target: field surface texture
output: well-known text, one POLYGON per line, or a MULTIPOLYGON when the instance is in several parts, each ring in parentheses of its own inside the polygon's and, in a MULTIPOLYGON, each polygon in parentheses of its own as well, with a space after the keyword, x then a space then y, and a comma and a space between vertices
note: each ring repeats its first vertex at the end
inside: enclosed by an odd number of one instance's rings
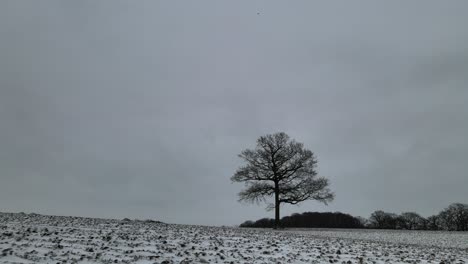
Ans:
POLYGON ((0 213, 0 263, 228 263, 468 263, 468 233, 452 232, 385 231, 365 230, 323 230, 319 229, 305 230, 300 229, 276 231, 270 230, 174 225, 152 221, 95 219, 91 218, 48 216, 33 214, 20 214, 0 213))

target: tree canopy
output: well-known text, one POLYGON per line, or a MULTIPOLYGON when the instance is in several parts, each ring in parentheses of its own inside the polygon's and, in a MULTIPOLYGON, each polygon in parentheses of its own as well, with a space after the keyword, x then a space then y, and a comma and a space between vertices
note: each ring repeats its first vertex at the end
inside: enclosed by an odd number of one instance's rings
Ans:
POLYGON ((317 176, 317 160, 313 152, 304 148, 304 145, 291 139, 285 132, 262 136, 258 139, 255 149, 244 149, 239 156, 247 163, 238 169, 230 179, 235 182, 244 182, 247 188, 239 193, 240 201, 253 202, 266 202, 268 198, 274 196, 274 203, 269 203, 267 209, 275 209, 275 227, 279 226, 279 216, 280 204, 284 203, 291 204, 296 204, 308 200, 316 200, 326 204, 334 199, 334 195, 329 188, 329 182, 327 178, 317 176))

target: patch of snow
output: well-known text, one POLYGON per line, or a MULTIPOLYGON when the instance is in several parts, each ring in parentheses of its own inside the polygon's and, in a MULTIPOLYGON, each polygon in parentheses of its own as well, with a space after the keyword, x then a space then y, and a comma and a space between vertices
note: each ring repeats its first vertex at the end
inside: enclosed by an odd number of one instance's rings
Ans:
POLYGON ((177 225, 164 224, 156 221, 128 221, 74 217, 45 216, 41 215, 0 213, 0 263, 142 263, 300 263, 460 263, 468 263, 468 242, 466 234, 439 232, 398 232, 359 230, 288 230, 276 231, 265 229, 254 229, 177 225))

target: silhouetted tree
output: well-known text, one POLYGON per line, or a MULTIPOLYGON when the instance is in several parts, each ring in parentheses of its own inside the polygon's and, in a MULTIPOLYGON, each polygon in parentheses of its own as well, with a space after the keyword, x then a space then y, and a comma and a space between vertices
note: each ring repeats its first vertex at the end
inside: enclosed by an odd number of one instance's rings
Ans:
MULTIPOLYGON (((398 215, 392 213, 388 213, 380 210, 373 212, 368 220, 361 217, 356 217, 338 212, 333 213, 307 212, 301 214, 295 213, 290 216, 286 216, 281 219, 281 225, 285 227, 325 228, 364 228, 387 229, 425 230, 468 231, 468 204, 457 203, 453 203, 436 215, 425 218, 414 212, 405 212, 398 215)), ((274 227, 275 223, 274 219, 263 218, 255 222, 249 221, 244 222, 240 227, 274 227)))
POLYGON ((275 219, 274 228, 280 227, 280 204, 284 203, 291 204, 297 204, 306 200, 316 200, 326 204, 334 199, 334 195, 328 187, 329 183, 328 179, 321 177, 317 177, 316 167, 317 161, 312 151, 305 149, 303 144, 290 139, 288 135, 284 133, 277 133, 260 137, 257 141, 256 149, 246 149, 239 155, 247 164, 239 168, 230 179, 235 182, 244 182, 247 188, 239 193, 240 201, 255 202, 265 202, 267 197, 274 196, 274 203, 268 205, 267 209, 275 209, 275 219))
POLYGON ((369 220, 371 224, 370 224, 372 228, 381 229, 396 229, 398 221, 398 216, 392 213, 387 213, 383 211, 379 210, 372 213, 369 220))
POLYGON ((254 222, 250 220, 245 221, 244 223, 240 224, 240 227, 252 227, 254 224, 254 222))
POLYGON ((274 223, 275 225, 274 219, 267 218, 263 218, 254 222, 250 227, 268 228, 270 228, 274 227, 274 223))
POLYGON ((418 214, 414 212, 403 212, 399 217, 401 224, 402 222, 402 226, 400 229, 414 230, 418 230, 425 229, 426 221, 425 219, 418 214))
POLYGON ((281 225, 284 227, 316 228, 361 228, 365 227, 361 224, 360 220, 350 215, 337 212, 332 213, 328 212, 323 213, 319 212, 307 212, 300 214, 294 214, 290 216, 283 217, 281 220, 281 225))
POLYGON ((468 205, 459 203, 454 203, 439 213, 438 217, 439 217, 441 223, 442 229, 452 231, 468 231, 468 205))
MULTIPOLYGON (((363 228, 363 226, 360 221, 360 220, 350 215, 337 212, 332 213, 328 212, 323 213, 319 212, 306 212, 301 214, 295 213, 289 216, 286 216, 281 219, 281 226, 285 227, 306 228, 363 228)), ((274 219, 263 218, 255 222, 247 221, 241 224, 240 227, 274 227, 274 219)))
POLYGON ((433 216, 429 216, 427 219, 426 230, 439 230, 443 228, 440 225, 440 220, 438 216, 434 215, 433 216))
POLYGON ((362 227, 366 228, 370 227, 370 221, 367 219, 363 217, 359 216, 357 216, 356 219, 358 219, 358 220, 362 226, 362 227))

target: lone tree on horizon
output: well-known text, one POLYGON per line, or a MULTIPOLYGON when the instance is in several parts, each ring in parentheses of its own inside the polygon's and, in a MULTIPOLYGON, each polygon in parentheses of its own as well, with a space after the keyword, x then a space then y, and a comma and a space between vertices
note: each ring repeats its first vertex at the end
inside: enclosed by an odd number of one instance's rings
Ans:
POLYGON ((245 182, 246 189, 239 193, 239 201, 254 202, 266 202, 269 197, 274 196, 274 203, 270 203, 266 209, 275 209, 275 228, 280 227, 280 204, 284 203, 291 204, 296 204, 308 200, 316 200, 326 204, 334 199, 334 195, 328 187, 329 183, 328 179, 322 177, 318 177, 316 172, 317 160, 312 151, 305 149, 302 143, 298 143, 294 139, 290 139, 286 133, 282 132, 263 136, 257 139, 257 144, 255 149, 245 149, 239 155, 247 164, 239 168, 231 178, 232 182, 245 182))

